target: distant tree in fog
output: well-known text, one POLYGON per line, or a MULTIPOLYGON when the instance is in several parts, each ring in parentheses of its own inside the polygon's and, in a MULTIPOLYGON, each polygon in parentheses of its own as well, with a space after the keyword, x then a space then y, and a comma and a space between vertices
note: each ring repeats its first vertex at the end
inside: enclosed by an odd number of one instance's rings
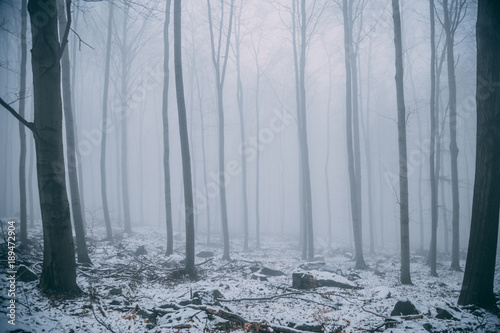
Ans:
POLYGON ((460 216, 459 203, 458 170, 458 152, 456 127, 457 123, 457 95, 454 54, 454 36, 458 26, 465 16, 467 7, 466 0, 453 0, 448 7, 448 0, 442 0, 444 18, 441 22, 445 31, 446 39, 447 63, 448 84, 449 96, 449 115, 450 137, 451 173, 452 197, 453 212, 452 215, 452 255, 451 268, 455 270, 461 271, 459 260, 459 214, 460 216))
MULTIPOLYGON (((113 18, 114 12, 114 5, 113 0, 109 1, 108 9, 107 36, 105 57, 104 74, 104 79, 102 107, 102 128, 105 129, 107 125, 108 117, 108 107, 109 89, 110 71, 111 49, 114 20, 113 18)), ((104 218, 106 229, 107 240, 111 241, 113 240, 113 236, 109 212, 106 171, 106 161, 107 153, 106 155, 107 131, 103 129, 102 134, 100 156, 100 184, 104 218)))
POLYGON ((162 102, 163 135, 163 157, 164 179, 165 204, 166 218, 167 242, 166 254, 170 256, 173 252, 173 236, 172 215, 170 167, 170 163, 169 159, 170 153, 169 127, 168 118, 168 95, 170 74, 169 69, 170 50, 169 45, 169 30, 170 16, 171 0, 166 0, 164 31, 163 33, 164 51, 164 60, 163 64, 164 74, 162 102))
POLYGON ((221 215, 224 248, 223 259, 230 260, 229 235, 226 192, 224 146, 225 148, 224 127, 224 107, 223 94, 230 43, 233 17, 234 13, 234 0, 231 0, 228 28, 227 34, 224 34, 223 28, 224 8, 224 0, 220 1, 220 9, 221 13, 220 18, 221 22, 219 28, 215 31, 219 37, 218 40, 215 39, 211 5, 210 0, 207 0, 209 26, 212 55, 212 61, 214 68, 217 94, 218 114, 218 131, 219 173, 219 187, 221 215), (224 42, 223 37, 226 39, 224 49, 221 48, 224 42))
POLYGON ((174 52, 175 76, 179 129, 181 145, 182 162, 184 193, 185 215, 186 243, 186 252, 185 269, 186 273, 192 277, 196 277, 196 270, 194 265, 195 261, 195 239, 194 216, 194 210, 193 191, 191 173, 191 167, 186 110, 183 81, 182 61, 181 28, 181 0, 174 0, 174 52))

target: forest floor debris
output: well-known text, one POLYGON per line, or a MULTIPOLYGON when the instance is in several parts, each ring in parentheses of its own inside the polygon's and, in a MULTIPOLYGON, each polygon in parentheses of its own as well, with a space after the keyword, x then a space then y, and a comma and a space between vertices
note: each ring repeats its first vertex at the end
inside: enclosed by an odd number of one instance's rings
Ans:
MULTIPOLYGON (((500 331, 500 319, 498 315, 478 308, 455 306, 464 273, 449 270, 449 259, 440 258, 439 277, 431 277, 424 256, 413 254, 411 268, 413 285, 404 286, 399 283, 398 254, 380 253, 365 258, 370 269, 356 271, 348 249, 318 248, 319 260, 315 262, 301 261, 299 249, 291 243, 282 239, 269 239, 261 248, 243 252, 238 241, 232 243, 232 261, 223 261, 221 247, 197 243, 197 253, 202 253, 197 259, 198 278, 194 281, 183 274, 183 249, 180 245, 170 257, 165 256, 165 235, 154 230, 145 229, 115 242, 91 242, 89 249, 93 266, 78 265, 78 283, 85 295, 76 298, 64 299, 44 296, 36 287, 37 281, 18 281, 16 326, 9 327, 6 320, 7 298, 7 283, 0 284, 0 298, 2 302, 0 328, 8 332, 262 332, 296 333, 301 332, 496 332, 500 331), (415 309, 411 314, 390 315, 398 301, 410 301, 415 309), (294 273, 309 279, 306 289, 292 288, 294 273), (330 286, 318 282, 326 279, 333 281, 330 286)), ((30 272, 39 276, 41 271, 41 235, 39 231, 31 235, 34 244, 18 252, 19 260, 30 272)), ((1 247, 1 280, 6 281, 6 258, 3 243, 1 247)), ((498 264, 494 291, 500 292, 498 264)))

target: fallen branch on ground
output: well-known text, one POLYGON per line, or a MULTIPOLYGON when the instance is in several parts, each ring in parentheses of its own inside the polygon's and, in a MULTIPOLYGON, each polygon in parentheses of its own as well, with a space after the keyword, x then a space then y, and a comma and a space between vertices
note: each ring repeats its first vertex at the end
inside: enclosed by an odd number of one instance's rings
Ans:
POLYGON ((189 305, 190 308, 203 311, 210 315, 214 315, 234 323, 242 327, 254 326, 262 329, 267 328, 271 328, 274 332, 281 333, 310 333, 307 331, 299 330, 279 325, 275 325, 271 324, 266 321, 249 321, 245 319, 239 315, 235 313, 221 309, 210 308, 210 307, 203 305, 189 305))

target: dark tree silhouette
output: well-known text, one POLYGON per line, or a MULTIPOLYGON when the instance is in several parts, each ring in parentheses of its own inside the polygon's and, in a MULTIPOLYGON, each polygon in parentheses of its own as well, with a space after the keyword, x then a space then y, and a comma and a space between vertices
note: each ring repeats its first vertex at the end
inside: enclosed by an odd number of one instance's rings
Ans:
POLYGON ((171 0, 167 0, 165 12, 164 35, 163 42, 164 40, 164 72, 163 93, 162 108, 163 130, 163 155, 164 177, 165 204, 166 216, 167 244, 166 254, 169 255, 173 254, 173 237, 172 214, 171 194, 170 173, 170 168, 169 155, 170 151, 169 136, 168 109, 168 95, 170 74, 169 69, 169 58, 170 60, 169 51, 169 32, 170 16, 171 0))
MULTIPOLYGON (((22 243, 26 243, 28 241, 27 230, 27 225, 26 174, 26 141, 25 126, 19 122, 20 148, 19 173, 20 199, 20 239, 22 243)), ((21 117, 25 117, 26 79, 27 49, 26 33, 27 33, 27 0, 22 0, 21 5, 21 55, 20 78, 19 101, 19 113, 21 117)))
POLYGON ((174 0, 174 53, 175 75, 176 91, 178 111, 179 127, 181 146, 184 193, 185 215, 186 239, 186 254, 185 267, 186 273, 192 277, 196 277, 196 270, 194 265, 195 261, 195 240, 194 217, 193 195, 191 173, 191 167, 187 123, 186 110, 183 81, 182 62, 181 25, 181 0, 174 0))
POLYGON ((401 30, 401 19, 399 7, 399 0, 392 0, 394 28, 395 57, 396 69, 396 74, 395 78, 396 82, 397 107, 398 111, 398 135, 399 157, 399 179, 400 195, 399 199, 400 211, 401 252, 401 275, 400 279, 402 284, 412 284, 410 276, 410 253, 409 226, 408 181, 407 161, 406 126, 406 120, 404 94, 403 75, 403 56, 401 30))
MULTIPOLYGON (((85 236, 85 223, 80 200, 80 195, 77 171, 76 150, 76 142, 74 122, 74 114, 73 110, 71 88, 69 49, 66 47, 63 52, 61 60, 63 108, 64 114, 66 137, 67 166, 71 203, 71 209, 76 237, 78 262, 84 264, 90 264, 91 262, 88 254, 85 236)), ((67 23, 65 4, 64 0, 57 0, 58 8, 59 30, 60 38, 64 38, 63 33, 67 23)))
POLYGON ((500 58, 498 54, 500 47, 500 2, 493 0, 479 0, 476 28, 477 54, 477 66, 476 95, 477 117, 476 152, 476 167, 469 243, 463 283, 458 303, 462 305, 471 304, 486 308, 495 307, 495 297, 493 290, 499 220, 500 196, 500 135, 500 80, 500 58))

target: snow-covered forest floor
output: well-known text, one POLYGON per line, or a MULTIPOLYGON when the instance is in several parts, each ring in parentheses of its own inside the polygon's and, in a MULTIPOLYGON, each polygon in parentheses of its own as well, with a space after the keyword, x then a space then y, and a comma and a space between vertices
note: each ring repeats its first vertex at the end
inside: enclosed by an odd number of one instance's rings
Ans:
MULTIPOLYGON (((449 270, 450 263, 447 258, 439 257, 438 277, 431 277, 424 257, 412 253, 411 260, 412 286, 404 286, 399 283, 399 254, 379 251, 373 256, 366 254, 367 270, 354 270, 353 252, 340 248, 329 249, 317 247, 317 261, 304 262, 297 244, 278 238, 263 238, 261 249, 242 252, 241 240, 232 241, 231 262, 222 260, 222 248, 215 244, 206 245, 203 240, 198 239, 196 261, 199 277, 193 281, 182 274, 183 246, 182 235, 175 235, 176 246, 174 256, 165 257, 165 234, 149 228, 141 231, 113 242, 91 241, 89 249, 93 265, 88 267, 78 265, 78 282, 84 294, 76 298, 60 299, 42 295, 36 286, 37 281, 23 282, 24 277, 19 277, 17 283, 17 302, 15 327, 7 323, 8 290, 6 246, 1 239, 1 271, 0 296, 2 301, 0 331, 13 332, 286 332, 457 332, 500 332, 500 319, 498 315, 477 308, 456 306, 463 274, 449 270), (391 314, 396 302, 408 299, 422 316, 414 315, 405 320, 391 314), (292 273, 307 273, 315 278, 304 281, 312 283, 311 289, 292 289, 292 273), (322 284, 332 284, 338 286, 319 286, 322 284)), ((17 265, 24 264, 34 273, 40 275, 42 261, 41 234, 40 230, 30 233, 33 243, 28 250, 17 250, 17 265)), ((495 292, 500 293, 499 264, 497 264, 495 292)))

